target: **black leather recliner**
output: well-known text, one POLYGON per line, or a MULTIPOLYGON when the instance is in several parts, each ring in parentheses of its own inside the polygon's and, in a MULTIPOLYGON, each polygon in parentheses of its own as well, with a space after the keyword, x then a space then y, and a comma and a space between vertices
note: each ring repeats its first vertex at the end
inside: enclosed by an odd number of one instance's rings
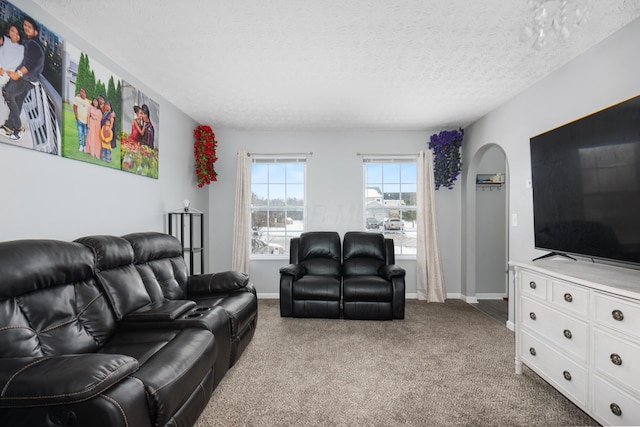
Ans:
POLYGON ((290 244, 290 264, 280 269, 280 309, 282 317, 340 318, 341 310, 341 246, 339 233, 333 232, 306 232, 301 234, 299 238, 292 238, 290 244))
POLYGON ((366 232, 347 232, 344 237, 343 248, 343 315, 345 319, 391 320, 404 318, 405 299, 405 270, 395 264, 395 258, 393 240, 384 238, 383 234, 366 232))

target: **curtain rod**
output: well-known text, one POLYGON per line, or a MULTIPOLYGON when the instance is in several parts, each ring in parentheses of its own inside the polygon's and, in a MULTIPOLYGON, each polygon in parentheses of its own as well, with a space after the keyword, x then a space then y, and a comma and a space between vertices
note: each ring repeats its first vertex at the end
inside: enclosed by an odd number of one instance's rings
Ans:
POLYGON ((395 154, 381 153, 361 153, 359 152, 355 154, 358 156, 363 156, 390 157, 415 157, 419 156, 419 153, 410 154, 410 153, 395 154))
POLYGON ((253 156, 251 155, 258 156, 298 156, 309 155, 313 155, 313 152, 309 152, 289 153, 261 153, 247 152, 247 156, 253 156))

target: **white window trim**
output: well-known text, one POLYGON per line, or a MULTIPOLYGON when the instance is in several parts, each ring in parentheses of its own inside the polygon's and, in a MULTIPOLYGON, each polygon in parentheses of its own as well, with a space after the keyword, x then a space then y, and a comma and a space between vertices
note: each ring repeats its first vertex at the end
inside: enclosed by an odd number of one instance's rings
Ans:
MULTIPOLYGON (((305 163, 304 171, 303 194, 303 203, 302 207, 303 215, 303 228, 300 233, 304 232, 306 228, 307 212, 307 169, 306 165, 308 158, 306 158, 314 153, 309 152, 307 153, 285 153, 281 154, 275 153, 250 153, 249 155, 252 160, 252 165, 255 163, 305 163)), ((283 254, 256 254, 250 253, 250 261, 279 260, 288 260, 290 255, 287 251, 283 254)), ((249 236, 253 237, 253 231, 252 229, 249 236)), ((252 205, 251 209, 251 213, 255 212, 252 205)))

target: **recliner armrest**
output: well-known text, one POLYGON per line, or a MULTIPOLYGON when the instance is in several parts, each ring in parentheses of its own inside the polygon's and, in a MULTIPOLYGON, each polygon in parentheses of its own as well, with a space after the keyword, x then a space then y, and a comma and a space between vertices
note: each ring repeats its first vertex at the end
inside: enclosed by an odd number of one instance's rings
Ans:
POLYGON ((187 283, 187 292, 189 295, 194 294, 212 294, 229 292, 245 288, 249 282, 249 276, 245 273, 231 270, 212 274, 204 274, 189 276, 187 283))
POLYGON ((396 264, 390 265, 382 265, 378 270, 378 275, 379 275, 387 280, 391 280, 394 277, 404 277, 406 273, 405 269, 396 264))
POLYGON ((297 280, 305 275, 306 271, 303 265, 299 264, 290 264, 286 266, 279 269, 281 275, 293 276, 293 280, 297 280))
POLYGON ((125 321, 167 321, 174 320, 189 310, 195 307, 196 303, 194 301, 186 300, 165 300, 163 301, 153 302, 142 307, 128 314, 124 318, 125 321))
POLYGON ((133 357, 116 354, 89 353, 36 358, 32 357, 12 358, 3 358, 0 370, 0 389, 4 392, 0 393, 0 408, 11 408, 50 405, 75 402, 89 399, 103 392, 138 369, 138 361, 133 357))

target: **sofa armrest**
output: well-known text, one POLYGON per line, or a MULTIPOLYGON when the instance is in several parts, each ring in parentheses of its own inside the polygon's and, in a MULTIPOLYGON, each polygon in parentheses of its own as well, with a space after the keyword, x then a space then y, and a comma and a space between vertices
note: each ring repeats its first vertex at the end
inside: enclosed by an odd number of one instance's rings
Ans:
POLYGON ((76 402, 86 400, 100 394, 138 369, 138 361, 130 356, 114 354, 89 353, 37 358, 3 358, 0 370, 0 408, 8 408, 38 406, 76 402))
POLYGON ((306 274, 306 271, 303 265, 299 264, 290 264, 286 266, 281 268, 280 269, 280 275, 293 276, 293 280, 297 280, 306 274))
POLYGON ((404 277, 406 273, 405 269, 396 264, 390 265, 382 265, 378 270, 378 275, 390 281, 393 277, 404 277))
POLYGON ((187 283, 187 292, 189 295, 193 294, 197 295, 223 293, 237 290, 245 288, 249 282, 249 276, 243 272, 233 271, 225 271, 213 274, 204 274, 189 276, 187 283))
POLYGON ((165 300, 163 301, 153 302, 142 307, 126 315, 124 319, 126 321, 167 321, 174 320, 189 310, 195 307, 196 303, 194 301, 186 300, 165 300))

